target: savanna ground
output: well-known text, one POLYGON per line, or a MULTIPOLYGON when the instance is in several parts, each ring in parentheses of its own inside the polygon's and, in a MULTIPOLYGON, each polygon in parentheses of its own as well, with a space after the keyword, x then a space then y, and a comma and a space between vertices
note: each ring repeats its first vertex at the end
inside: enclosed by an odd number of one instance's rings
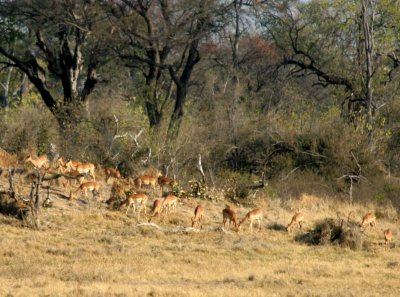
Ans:
MULTIPOLYGON (((162 229, 138 223, 148 221, 144 216, 138 218, 131 212, 126 216, 124 212, 107 210, 101 202, 92 200, 87 204, 81 199, 71 201, 53 197, 53 207, 41 209, 41 230, 33 230, 14 218, 0 215, 0 296, 384 296, 400 296, 400 254, 397 241, 397 211, 383 207, 355 205, 351 207, 345 202, 333 203, 331 199, 304 195, 300 199, 283 201, 259 196, 253 204, 264 209, 264 219, 261 232, 255 229, 251 235, 248 231, 248 224, 238 233, 231 231, 225 232, 220 228, 222 219, 221 211, 224 207, 225 201, 213 202, 201 201, 207 210, 203 228, 200 232, 178 227, 188 227, 195 207, 199 201, 192 199, 181 200, 176 210, 168 217, 153 219, 162 229), (323 246, 313 246, 297 240, 296 236, 313 228, 314 222, 325 217, 335 218, 353 211, 354 219, 360 221, 362 214, 373 209, 377 214, 377 227, 364 232, 365 248, 355 251, 335 245, 323 246), (305 212, 306 218, 303 231, 296 229, 290 235, 283 229, 297 208, 305 212), (390 227, 394 232, 394 241, 390 246, 383 245, 383 231, 390 227)), ((250 208, 234 206, 241 220, 250 208)))

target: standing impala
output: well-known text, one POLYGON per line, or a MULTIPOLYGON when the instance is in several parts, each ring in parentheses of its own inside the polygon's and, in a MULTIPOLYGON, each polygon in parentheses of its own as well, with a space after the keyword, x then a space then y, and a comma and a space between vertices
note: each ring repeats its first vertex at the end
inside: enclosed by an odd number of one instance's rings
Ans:
POLYGON ((302 222, 304 219, 304 214, 301 212, 296 212, 292 218, 291 222, 288 224, 286 228, 287 232, 290 232, 291 228, 293 228, 294 225, 298 225, 301 231, 302 227, 302 222))
POLYGON ((96 180, 95 177, 95 165, 91 163, 81 163, 75 167, 75 170, 79 172, 84 174, 88 174, 92 177, 94 181, 96 180))
POLYGON ((135 193, 137 194, 132 194, 128 196, 126 200, 122 202, 121 206, 120 204, 120 210, 124 205, 128 205, 127 206, 126 214, 128 214, 129 209, 132 207, 134 211, 135 214, 136 212, 136 203, 140 203, 142 207, 144 210, 144 214, 146 214, 147 208, 146 210, 146 205, 148 198, 148 197, 146 194, 142 193, 135 193))
POLYGON ((194 217, 190 220, 192 220, 192 228, 194 227, 196 222, 199 222, 202 230, 202 222, 205 210, 203 206, 199 204, 195 209, 194 213, 194 217))
POLYGON ((63 166, 65 166, 67 169, 72 170, 76 170, 77 166, 82 164, 81 162, 77 161, 70 160, 67 162, 65 163, 62 159, 60 160, 64 163, 63 166))
POLYGON ((384 231, 385 245, 390 244, 391 241, 393 237, 393 234, 391 230, 389 229, 388 229, 384 231))
POLYGON ((360 227, 363 227, 365 225, 370 225, 371 228, 375 226, 376 224, 376 217, 374 213, 372 212, 368 212, 363 218, 361 224, 360 222, 360 227))
POLYGON ((135 184, 140 190, 142 186, 143 185, 150 186, 155 190, 158 179, 161 175, 161 171, 160 173, 159 170, 157 176, 145 175, 140 176, 135 179, 135 184))
POLYGON ((238 226, 237 221, 237 216, 235 212, 233 211, 229 205, 226 205, 226 208, 222 210, 223 220, 223 226, 225 229, 226 223, 226 221, 229 220, 229 229, 233 221, 236 231, 238 226))
POLYGON ((151 209, 150 216, 148 222, 151 222, 152 218, 158 215, 159 217, 161 213, 161 209, 162 203, 160 200, 156 199, 153 204, 152 211, 151 209))
POLYGON ((239 231, 242 224, 247 221, 250 221, 250 225, 249 227, 251 233, 252 231, 252 226, 254 221, 258 221, 259 230, 261 231, 261 222, 263 218, 263 212, 261 208, 257 208, 247 213, 247 214, 244 218, 238 225, 238 226, 237 230, 239 231))
POLYGON ((49 161, 47 156, 46 155, 42 155, 36 158, 29 155, 28 155, 26 159, 25 158, 25 163, 31 162, 30 163, 37 169, 39 169, 45 166, 45 165, 47 166, 49 165, 49 161))
POLYGON ((158 183, 161 189, 161 195, 164 191, 164 187, 168 187, 168 188, 172 189, 173 186, 175 182, 176 181, 166 176, 161 176, 159 177, 158 178, 158 183))

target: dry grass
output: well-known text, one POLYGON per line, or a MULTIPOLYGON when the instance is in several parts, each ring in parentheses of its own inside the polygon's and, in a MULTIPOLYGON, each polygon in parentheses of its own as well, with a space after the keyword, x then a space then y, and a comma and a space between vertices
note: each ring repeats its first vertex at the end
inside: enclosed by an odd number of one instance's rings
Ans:
MULTIPOLYGON (((222 232, 220 228, 224 203, 200 202, 207 208, 203 232, 165 232, 151 226, 137 226, 138 222, 146 221, 144 217, 125 216, 122 212, 109 211, 99 202, 92 201, 88 204, 79 201, 70 201, 54 198, 54 207, 42 210, 42 229, 37 231, 22 227, 20 222, 10 217, 0 216, 0 296, 381 296, 397 296, 400 291, 399 273, 400 263, 400 252, 397 246, 395 221, 382 215, 376 228, 363 232, 369 248, 357 251, 332 245, 324 246, 315 246, 295 241, 295 237, 302 232, 296 229, 289 235, 282 228, 289 222, 294 211, 300 208, 307 214, 304 233, 313 228, 316 221, 325 217, 337 218, 339 206, 329 200, 316 197, 306 197, 299 201, 280 202, 261 198, 257 203, 265 209, 265 218, 262 232, 247 233, 247 224, 240 233, 222 232), (395 232, 394 242, 390 247, 383 245, 383 230, 389 227, 395 232)), ((184 200, 178 206, 177 211, 168 217, 153 219, 162 229, 172 231, 178 225, 188 227, 198 200, 184 200)), ((343 204, 339 210, 345 214, 353 210, 355 220, 372 207, 349 207, 343 204)), ((249 209, 236 207, 239 217, 243 217, 249 209)), ((384 211, 375 207, 377 213, 384 211)))

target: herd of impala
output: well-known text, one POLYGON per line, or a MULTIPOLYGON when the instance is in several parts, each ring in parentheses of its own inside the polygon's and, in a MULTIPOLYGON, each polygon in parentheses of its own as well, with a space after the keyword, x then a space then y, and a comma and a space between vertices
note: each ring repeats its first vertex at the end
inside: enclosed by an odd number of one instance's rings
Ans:
MULTIPOLYGON (((80 184, 73 193, 83 192, 87 200, 87 191, 92 192, 94 197, 99 194, 100 188, 99 184, 95 179, 95 165, 91 163, 85 163, 70 160, 66 162, 61 158, 57 158, 57 165, 60 172, 67 176, 76 177, 88 174, 94 181, 82 182, 82 179, 78 179, 80 184)), ((259 208, 254 209, 247 213, 241 221, 238 221, 236 212, 227 204, 222 211, 222 224, 225 229, 228 220, 230 229, 232 222, 237 233, 243 224, 249 221, 249 229, 252 233, 253 223, 257 221, 259 231, 262 229, 263 210, 259 208)), ((133 181, 139 190, 144 186, 148 186, 154 190, 156 190, 157 183, 163 194, 165 187, 172 188, 175 181, 167 176, 163 176, 159 170, 154 170, 153 174, 148 174, 139 176, 133 181)), ((178 199, 175 195, 169 194, 164 199, 156 199, 153 203, 149 216, 148 223, 156 216, 160 216, 162 212, 168 214, 177 207, 178 199)), ((146 215, 148 197, 144 192, 139 192, 130 195, 122 202, 119 208, 121 209, 126 206, 126 215, 132 207, 135 214, 136 208, 138 204, 146 215)), ((36 157, 28 156, 25 160, 26 163, 30 162, 35 168, 39 169, 49 167, 50 163, 46 155, 36 157)), ((198 204, 194 211, 194 217, 191 219, 193 228, 197 223, 202 229, 202 222, 204 217, 205 209, 204 205, 198 204)), ((294 226, 298 226, 301 231, 305 215, 301 212, 296 212, 289 223, 286 227, 286 231, 290 232, 294 226)), ((368 226, 373 227, 376 225, 376 215, 372 212, 368 212, 361 220, 360 227, 368 226)), ((121 179, 121 174, 117 169, 111 168, 104 168, 106 184, 110 178, 121 179)), ((385 244, 389 244, 392 240, 393 236, 392 230, 388 229, 383 232, 385 244)), ((72 183, 69 183, 70 188, 72 183)))

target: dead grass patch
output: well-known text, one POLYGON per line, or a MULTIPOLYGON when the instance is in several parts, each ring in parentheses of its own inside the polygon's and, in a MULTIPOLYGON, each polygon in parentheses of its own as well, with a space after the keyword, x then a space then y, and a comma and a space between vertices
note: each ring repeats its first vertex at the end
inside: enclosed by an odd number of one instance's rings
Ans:
MULTIPOLYGON (((394 259, 400 256, 398 248, 389 248, 382 244, 383 238, 380 230, 368 230, 361 236, 374 248, 351 251, 352 247, 343 249, 331 239, 337 237, 337 218, 319 223, 324 217, 336 217, 331 205, 326 203, 320 207, 324 211, 307 211, 307 227, 305 233, 296 229, 293 236, 309 236, 299 241, 309 244, 301 244, 284 230, 293 213, 282 208, 278 202, 264 204, 265 218, 262 231, 254 230, 251 235, 246 228, 239 233, 221 229, 221 213, 225 203, 201 201, 207 211, 203 229, 192 233, 190 227, 194 208, 199 201, 192 199, 181 204, 167 217, 153 219, 160 228, 140 223, 148 221, 143 214, 139 220, 122 212, 106 210, 106 205, 94 201, 88 204, 54 198, 54 208, 42 209, 41 218, 43 223, 40 231, 33 231, 14 223, 19 221, 11 217, 0 216, 1 231, 0 242, 0 296, 113 296, 273 296, 349 296, 363 296, 367 290, 377 296, 384 295, 389 296, 400 288, 396 277, 384 277, 394 275, 399 264, 394 259), (322 247, 311 242, 322 241, 322 234, 328 243, 322 247), (343 275, 347 276, 343 286, 343 275)), ((396 231, 393 223, 382 217, 382 223, 396 231)), ((235 207, 241 218, 249 208, 235 207)), ((357 218, 367 210, 361 207, 355 211, 357 218)), ((351 241, 356 236, 349 234, 349 238, 336 240, 351 241)))

